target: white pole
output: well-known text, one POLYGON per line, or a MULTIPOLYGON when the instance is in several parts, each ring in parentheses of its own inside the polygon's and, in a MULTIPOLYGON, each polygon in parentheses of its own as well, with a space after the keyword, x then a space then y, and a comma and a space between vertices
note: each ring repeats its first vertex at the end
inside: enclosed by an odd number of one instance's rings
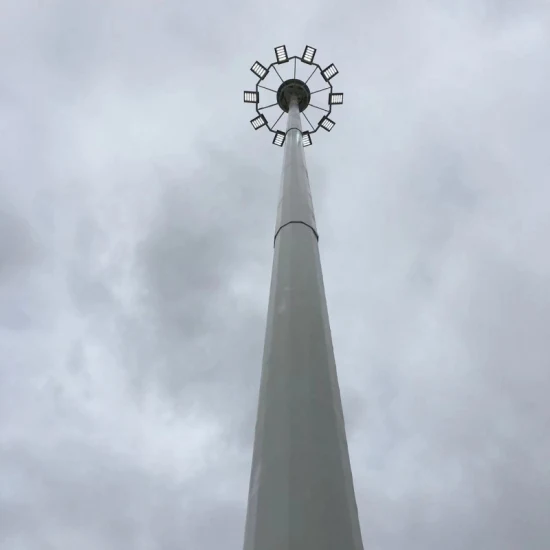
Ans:
POLYGON ((293 99, 290 104, 284 152, 284 161, 274 247, 274 256, 260 392, 245 534, 244 550, 363 550, 352 478, 319 254, 317 232, 302 141, 300 117, 297 101, 293 99))

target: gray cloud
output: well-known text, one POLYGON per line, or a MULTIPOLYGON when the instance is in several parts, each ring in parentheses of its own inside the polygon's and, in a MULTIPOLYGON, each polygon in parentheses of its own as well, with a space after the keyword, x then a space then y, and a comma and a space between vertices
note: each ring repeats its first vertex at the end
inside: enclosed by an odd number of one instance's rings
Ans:
POLYGON ((250 130, 251 111, 241 104, 241 94, 253 81, 248 69, 255 59, 267 60, 279 42, 300 53, 304 41, 318 47, 319 60, 339 66, 336 84, 346 95, 331 135, 318 136, 307 156, 320 234, 321 253, 365 547, 374 549, 423 548, 547 549, 550 493, 548 429, 549 301, 547 146, 550 137, 549 10, 545 2, 362 2, 283 4, 275 11, 253 2, 204 7, 172 2, 82 2, 55 1, 39 8, 31 2, 7 2, 0 23, 0 152, 0 547, 5 548, 137 548, 149 550, 240 548, 242 540, 267 303, 281 156, 265 134, 250 130))
POLYGON ((12 278, 27 268, 39 258, 39 248, 35 238, 32 233, 31 228, 25 223, 25 219, 6 208, 0 215, 0 278, 5 281, 12 278))

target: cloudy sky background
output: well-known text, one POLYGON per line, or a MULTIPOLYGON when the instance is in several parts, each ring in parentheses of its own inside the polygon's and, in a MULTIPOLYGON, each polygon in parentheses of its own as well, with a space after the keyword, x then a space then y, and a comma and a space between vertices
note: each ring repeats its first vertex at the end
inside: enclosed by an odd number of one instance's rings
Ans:
POLYGON ((251 1, 198 3, 173 0, 0 0, 0 545, 3 550, 39 549, 238 550, 242 544, 272 254, 272 242, 282 154, 265 131, 254 132, 249 123, 253 110, 242 102, 242 91, 255 83, 249 68, 254 61, 271 62, 274 47, 285 42, 291 54, 301 54, 306 43, 318 47, 318 62, 338 65, 335 87, 345 93, 345 105, 336 111, 333 133, 318 135, 307 156, 319 230, 324 275, 365 547, 370 550, 434 549, 547 550, 550 544, 550 275, 550 155, 550 5, 546 0, 316 1, 266 3, 251 1))

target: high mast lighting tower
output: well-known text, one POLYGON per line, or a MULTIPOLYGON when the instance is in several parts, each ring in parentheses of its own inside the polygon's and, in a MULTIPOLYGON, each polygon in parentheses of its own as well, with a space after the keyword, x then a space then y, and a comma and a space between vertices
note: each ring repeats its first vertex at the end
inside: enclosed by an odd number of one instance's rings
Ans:
POLYGON ((276 61, 267 67, 256 60, 251 69, 258 79, 255 91, 244 91, 244 101, 255 105, 257 116, 250 121, 255 130, 265 127, 274 134, 273 143, 284 148, 283 172, 274 238, 274 255, 259 400, 245 530, 244 550, 363 550, 362 540, 355 497, 319 254, 318 236, 303 148, 312 144, 312 134, 321 128, 330 132, 336 124, 330 117, 333 105, 343 104, 343 93, 333 93, 331 80, 339 73, 333 63, 324 69, 315 62, 316 49, 307 45, 302 56, 289 57, 285 45, 275 48, 276 61), (314 126, 305 112, 312 108, 322 111, 322 116, 314 126), (270 121, 265 113, 278 106, 279 116, 270 121), (312 96, 316 99, 325 97, 326 106, 313 105, 312 96), (260 103, 264 95, 272 95, 272 103, 260 103), (309 76, 303 79, 296 77, 305 67, 309 76), (302 130, 302 115, 311 129, 302 130), (286 113, 286 126, 277 126, 286 113), (276 84, 267 86, 275 74, 276 84), (289 71, 291 75, 285 79, 280 75, 289 71))

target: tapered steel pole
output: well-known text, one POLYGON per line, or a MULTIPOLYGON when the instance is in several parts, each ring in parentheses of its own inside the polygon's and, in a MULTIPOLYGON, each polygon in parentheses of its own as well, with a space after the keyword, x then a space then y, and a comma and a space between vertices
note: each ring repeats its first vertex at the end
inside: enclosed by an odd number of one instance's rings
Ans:
POLYGON ((304 153, 299 107, 296 98, 290 98, 288 122, 284 148, 284 162, 274 244, 274 254, 263 363, 246 524, 244 550, 359 550, 363 548, 354 491, 319 254, 318 237, 304 153))

